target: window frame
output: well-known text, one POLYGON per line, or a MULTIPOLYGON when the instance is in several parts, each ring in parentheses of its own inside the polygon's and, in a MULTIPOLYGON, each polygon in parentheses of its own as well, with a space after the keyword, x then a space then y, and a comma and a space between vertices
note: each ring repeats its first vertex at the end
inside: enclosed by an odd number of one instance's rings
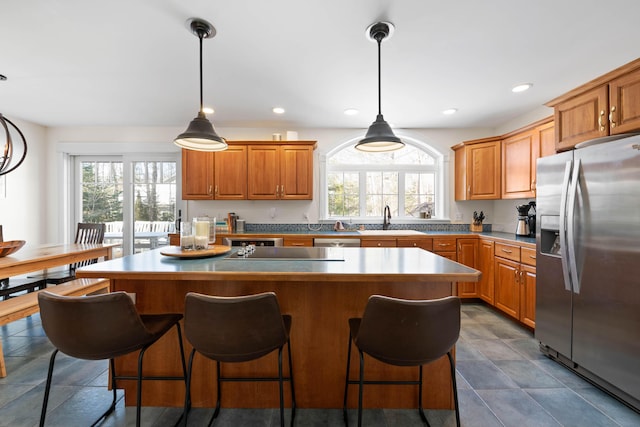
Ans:
MULTIPOLYGON (((435 159, 434 166, 428 165, 402 165, 401 169, 396 165, 377 165, 374 170, 365 165, 354 165, 347 170, 351 172, 359 173, 360 196, 365 191, 365 177, 367 171, 390 171, 399 173, 398 180, 399 189, 403 189, 405 184, 405 173, 417 173, 434 172, 434 187, 436 209, 431 218, 427 220, 409 216, 397 216, 397 220, 403 223, 422 222, 428 221, 433 222, 449 222, 449 187, 447 178, 449 171, 447 159, 442 153, 431 145, 414 138, 399 135, 406 144, 424 152, 435 159)), ((320 194, 320 208, 321 218, 327 221, 334 221, 340 219, 346 219, 360 223, 377 223, 380 218, 373 216, 344 217, 334 216, 329 216, 328 174, 332 171, 341 169, 331 167, 328 161, 332 156, 346 148, 354 145, 362 136, 341 143, 320 157, 320 183, 322 190, 320 194)), ((404 189, 401 195, 399 190, 399 200, 398 207, 401 212, 405 212, 404 205, 404 189)), ((365 212, 366 201, 360 197, 359 204, 360 212, 365 212)))

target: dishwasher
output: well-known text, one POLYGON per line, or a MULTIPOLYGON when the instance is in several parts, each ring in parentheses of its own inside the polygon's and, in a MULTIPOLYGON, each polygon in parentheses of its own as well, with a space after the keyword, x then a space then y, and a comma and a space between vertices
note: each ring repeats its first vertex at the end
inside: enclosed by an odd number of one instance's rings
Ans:
POLYGON ((318 247, 360 247, 360 238, 314 238, 313 246, 318 247))

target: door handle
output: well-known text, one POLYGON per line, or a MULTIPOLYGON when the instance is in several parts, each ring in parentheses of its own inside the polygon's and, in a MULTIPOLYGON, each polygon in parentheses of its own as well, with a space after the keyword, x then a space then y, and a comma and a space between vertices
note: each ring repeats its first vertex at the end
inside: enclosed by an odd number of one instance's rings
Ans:
POLYGON ((567 233, 569 272, 573 286, 573 290, 576 294, 580 294, 580 278, 577 269, 577 264, 575 242, 575 220, 574 215, 576 204, 581 164, 580 159, 576 159, 572 175, 572 180, 570 185, 569 198, 567 217, 567 233))
POLYGON ((571 282, 571 278, 569 272, 567 238, 567 201, 569 189, 569 183, 573 166, 573 162, 571 160, 566 162, 562 185, 560 209, 559 227, 560 251, 565 290, 572 291, 571 282))

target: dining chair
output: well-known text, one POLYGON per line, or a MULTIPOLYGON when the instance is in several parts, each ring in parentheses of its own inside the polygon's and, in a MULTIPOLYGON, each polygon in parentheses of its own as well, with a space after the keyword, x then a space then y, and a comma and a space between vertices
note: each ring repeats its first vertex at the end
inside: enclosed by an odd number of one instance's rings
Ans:
MULTIPOLYGON (((78 223, 74 243, 79 244, 102 244, 104 241, 104 237, 106 226, 104 223, 78 223)), ((44 273, 40 275, 32 275, 27 277, 34 278, 40 278, 45 280, 49 284, 59 284, 76 279, 75 272, 78 268, 95 263, 99 260, 95 259, 89 259, 72 263, 64 270, 49 272, 44 273)))
POLYGON ((459 337, 460 327, 460 299, 455 296, 432 300, 407 300, 372 294, 367 303, 362 318, 352 318, 348 320, 350 334, 349 339, 343 406, 344 421, 348 427, 347 401, 349 384, 359 384, 358 407, 358 426, 362 426, 362 405, 364 384, 418 385, 418 406, 420 417, 428 426, 429 424, 423 409, 422 399, 423 379, 423 366, 444 356, 448 355, 453 392, 456 422, 458 427, 460 423, 455 368, 452 350, 459 337), (386 380, 364 380, 365 354, 392 366, 419 367, 418 379, 402 381, 386 380), (350 380, 350 367, 352 343, 358 348, 360 363, 358 380, 350 380))
POLYGON ((142 380, 177 380, 184 381, 186 386, 187 374, 180 322, 184 315, 177 313, 155 314, 139 314, 130 296, 123 291, 97 295, 74 297, 57 295, 46 291, 38 292, 38 299, 42 326, 47 336, 55 348, 50 359, 39 426, 44 426, 56 356, 60 352, 72 357, 88 360, 109 360, 113 398, 111 406, 91 425, 95 425, 107 417, 115 409, 117 380, 137 380, 136 413, 136 426, 140 426, 142 390, 142 380), (175 326, 177 332, 183 376, 143 376, 143 359, 146 350, 175 326), (116 376, 114 358, 138 351, 137 376, 116 376))
POLYGON ((217 394, 216 407, 208 425, 210 426, 219 413, 221 404, 221 382, 279 381, 280 417, 280 425, 284 427, 284 396, 283 381, 290 381, 292 408, 291 417, 291 426, 294 422, 296 405, 290 341, 291 315, 281 314, 276 294, 271 292, 235 297, 222 297, 205 295, 191 292, 186 295, 184 325, 186 338, 193 348, 189 358, 187 374, 187 390, 185 398, 184 425, 187 425, 190 397, 190 391, 194 356, 198 353, 216 362, 216 376, 217 394), (274 351, 278 349, 278 377, 226 377, 221 374, 221 363, 239 363, 258 359, 274 351), (282 350, 286 344, 288 348, 289 377, 283 377, 282 360, 282 350))

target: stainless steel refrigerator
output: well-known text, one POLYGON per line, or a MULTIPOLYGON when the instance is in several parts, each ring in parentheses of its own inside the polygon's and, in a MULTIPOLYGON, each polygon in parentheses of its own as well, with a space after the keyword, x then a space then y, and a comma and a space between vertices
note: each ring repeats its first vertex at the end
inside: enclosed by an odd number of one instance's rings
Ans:
POLYGON ((541 351, 607 390, 640 412, 640 135, 604 138, 577 145, 575 150, 539 159, 537 165, 537 252, 536 337, 540 342, 541 351))

